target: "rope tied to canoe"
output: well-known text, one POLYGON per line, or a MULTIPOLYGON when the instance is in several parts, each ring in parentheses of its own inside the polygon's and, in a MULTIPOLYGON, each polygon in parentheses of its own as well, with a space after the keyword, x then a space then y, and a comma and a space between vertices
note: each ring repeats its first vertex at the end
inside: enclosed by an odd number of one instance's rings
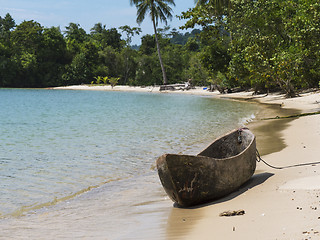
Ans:
POLYGON ((271 165, 261 158, 259 151, 256 148, 257 162, 262 162, 269 167, 275 169, 280 170, 290 168, 297 167, 308 166, 313 165, 320 164, 320 162, 301 163, 299 164, 292 165, 279 167, 271 165))

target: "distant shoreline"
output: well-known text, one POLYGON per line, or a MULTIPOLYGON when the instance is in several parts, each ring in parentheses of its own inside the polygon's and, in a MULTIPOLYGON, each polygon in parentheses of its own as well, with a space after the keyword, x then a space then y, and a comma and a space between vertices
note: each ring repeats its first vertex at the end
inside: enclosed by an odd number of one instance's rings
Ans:
POLYGON ((112 88, 111 85, 73 85, 71 86, 64 86, 51 88, 51 89, 66 90, 82 90, 103 91, 115 91, 136 92, 143 92, 164 93, 176 93, 191 94, 209 96, 218 94, 218 92, 210 92, 206 90, 203 89, 203 87, 196 87, 193 89, 188 90, 164 91, 160 91, 160 86, 148 86, 144 87, 136 86, 121 85, 117 85, 112 88))
POLYGON ((104 91, 115 91, 138 92, 168 93, 181 94, 186 94, 206 96, 210 96, 219 98, 228 99, 250 101, 255 101, 259 103, 266 104, 277 104, 280 108, 285 109, 299 109, 303 112, 309 112, 314 111, 315 108, 320 107, 320 90, 308 93, 300 94, 300 97, 292 98, 285 98, 285 94, 276 93, 264 94, 253 95, 253 91, 245 91, 234 93, 222 94, 217 91, 210 92, 204 87, 196 87, 193 89, 186 90, 166 91, 160 91, 160 86, 148 86, 144 87, 136 86, 118 85, 112 88, 110 85, 74 85, 70 86, 64 86, 51 88, 49 89, 66 90, 81 90, 104 91))

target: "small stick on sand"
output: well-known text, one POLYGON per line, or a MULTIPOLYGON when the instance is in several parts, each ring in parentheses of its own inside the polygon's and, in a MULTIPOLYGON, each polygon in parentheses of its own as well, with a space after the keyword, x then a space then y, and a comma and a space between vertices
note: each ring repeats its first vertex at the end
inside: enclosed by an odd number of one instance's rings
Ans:
POLYGON ((235 211, 225 211, 219 214, 220 217, 225 216, 235 216, 244 215, 245 213, 245 211, 243 210, 239 210, 235 211))

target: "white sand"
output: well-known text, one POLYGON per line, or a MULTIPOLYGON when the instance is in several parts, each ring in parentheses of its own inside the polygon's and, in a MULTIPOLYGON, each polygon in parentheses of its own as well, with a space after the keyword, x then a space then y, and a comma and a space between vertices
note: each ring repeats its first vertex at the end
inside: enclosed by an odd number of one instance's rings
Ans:
POLYGON ((134 87, 128 86, 118 85, 112 88, 111 85, 74 85, 72 86, 56 87, 53 89, 68 90, 84 90, 103 91, 114 91, 141 92, 148 92, 159 91, 159 87, 147 86, 149 87, 134 87))

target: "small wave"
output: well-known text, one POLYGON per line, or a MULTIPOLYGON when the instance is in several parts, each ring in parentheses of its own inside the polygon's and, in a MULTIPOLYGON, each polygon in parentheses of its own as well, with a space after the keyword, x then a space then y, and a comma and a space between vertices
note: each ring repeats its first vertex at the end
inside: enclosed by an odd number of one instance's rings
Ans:
POLYGON ((255 114, 251 114, 250 116, 246 117, 240 119, 239 124, 242 126, 246 125, 251 122, 256 118, 255 114))
POLYGON ((111 179, 100 184, 99 185, 91 186, 76 192, 70 195, 59 198, 55 197, 52 201, 38 204, 37 203, 32 205, 24 206, 21 207, 13 212, 8 214, 4 214, 0 213, 0 219, 8 218, 10 217, 14 217, 16 218, 24 216, 27 214, 31 214, 35 213, 35 211, 40 209, 49 207, 54 206, 62 202, 64 202, 73 199, 78 196, 85 193, 109 183, 127 179, 128 178, 114 178, 116 179, 111 179))

